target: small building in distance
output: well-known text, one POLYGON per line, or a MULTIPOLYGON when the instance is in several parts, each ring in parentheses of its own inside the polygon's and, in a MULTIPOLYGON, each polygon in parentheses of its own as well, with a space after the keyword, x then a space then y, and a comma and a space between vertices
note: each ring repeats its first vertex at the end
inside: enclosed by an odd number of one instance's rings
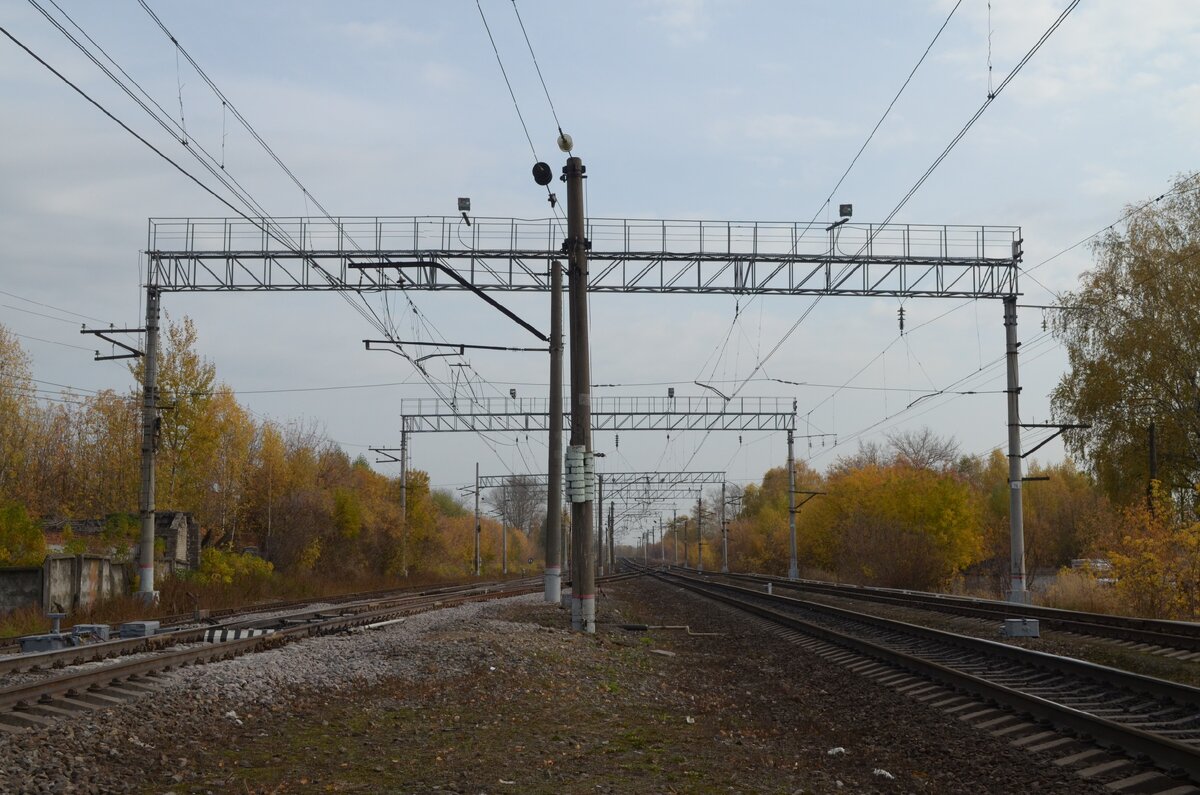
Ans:
MULTIPOLYGON (((82 543, 87 552, 110 556, 116 560, 137 558, 139 529, 135 524, 118 540, 111 537, 112 517, 106 519, 56 520, 43 522, 48 547, 51 552, 65 552, 70 542, 76 540, 82 543)), ((178 511, 157 511, 155 517, 156 558, 169 571, 198 569, 200 562, 200 527, 191 513, 178 511)), ((136 522, 136 517, 129 518, 136 522)))

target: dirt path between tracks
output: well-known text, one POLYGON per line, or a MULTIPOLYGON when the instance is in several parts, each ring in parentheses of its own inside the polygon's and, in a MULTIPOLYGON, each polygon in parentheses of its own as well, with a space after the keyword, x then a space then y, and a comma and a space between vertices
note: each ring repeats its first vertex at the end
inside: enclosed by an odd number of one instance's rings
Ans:
POLYGON ((1102 790, 939 713, 767 635, 722 609, 656 582, 634 581, 611 585, 601 602, 601 630, 594 638, 563 631, 563 612, 532 600, 488 606, 476 617, 431 628, 408 652, 408 674, 332 694, 313 691, 244 717, 242 725, 196 726, 187 767, 169 763, 146 769, 146 792, 682 793, 909 792, 1098 792, 1102 790), (694 631, 724 633, 720 636, 691 636, 682 631, 626 632, 617 623, 690 624, 694 631))

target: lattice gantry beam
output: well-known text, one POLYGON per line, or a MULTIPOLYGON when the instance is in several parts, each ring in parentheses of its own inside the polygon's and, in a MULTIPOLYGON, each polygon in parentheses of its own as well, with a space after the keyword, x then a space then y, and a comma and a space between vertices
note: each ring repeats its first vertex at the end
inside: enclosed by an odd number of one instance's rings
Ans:
MULTIPOLYGON (((831 231, 804 223, 614 219, 589 219, 586 233, 591 242, 589 292, 694 293, 992 298, 1018 294, 1017 267, 1021 260, 1021 229, 1013 226, 881 225, 847 223, 831 231)), ((549 291, 548 260, 560 254, 565 231, 559 219, 474 218, 468 227, 460 217, 400 217, 225 219, 182 218, 149 220, 149 283, 163 291, 225 291, 436 290, 549 291), (461 282, 446 274, 451 269, 461 282)))
MULTIPOLYGON (((605 397, 592 399, 592 431, 695 431, 778 431, 795 430, 795 407, 792 398, 735 398, 729 401, 714 397, 605 397)), ((410 433, 447 432, 544 432, 549 430, 548 400, 539 398, 485 398, 448 404, 439 399, 402 399, 400 411, 403 431, 410 433)), ((570 429, 570 411, 563 405, 564 429, 570 429)))
MULTIPOLYGON (((714 471, 679 471, 675 472, 615 472, 599 473, 606 488, 631 485, 655 487, 692 486, 700 484, 718 484, 725 481, 726 473, 714 471)), ((480 475, 478 480, 480 488, 496 488, 505 486, 515 478, 520 479, 537 486, 546 486, 548 482, 548 474, 505 475, 480 475)))

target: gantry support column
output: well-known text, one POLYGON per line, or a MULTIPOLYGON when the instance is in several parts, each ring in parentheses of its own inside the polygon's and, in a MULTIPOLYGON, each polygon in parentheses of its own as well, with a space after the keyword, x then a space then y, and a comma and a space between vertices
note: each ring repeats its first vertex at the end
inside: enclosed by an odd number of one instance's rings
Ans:
POLYGON ((480 506, 479 464, 477 461, 475 471, 474 514, 474 570, 477 577, 481 575, 481 531, 480 506))
POLYGON ((157 415, 159 338, 160 293, 156 287, 150 285, 147 289, 146 318, 146 345, 143 375, 142 439, 139 507, 141 518, 141 530, 139 556, 139 597, 150 604, 157 601, 154 570, 156 510, 155 501, 155 462, 159 424, 157 415))
POLYGON ((1006 340, 1008 445, 1009 471, 1010 537, 1010 583, 1009 600, 1015 603, 1028 603, 1029 596, 1026 585, 1023 527, 1023 507, 1022 490, 1023 480, 1020 432, 1018 350, 1016 295, 1003 298, 1006 340))
POLYGON ((790 549, 789 579, 798 580, 798 560, 796 530, 795 481, 794 442, 794 431, 789 429, 787 435, 788 498, 790 549))
POLYGON ((562 269, 559 261, 553 259, 550 264, 551 304, 549 415, 549 440, 547 492, 547 516, 545 534, 545 559, 544 600, 548 603, 559 603, 561 595, 561 572, 562 544, 561 510, 563 456, 562 447, 562 358, 563 348, 562 325, 562 269))

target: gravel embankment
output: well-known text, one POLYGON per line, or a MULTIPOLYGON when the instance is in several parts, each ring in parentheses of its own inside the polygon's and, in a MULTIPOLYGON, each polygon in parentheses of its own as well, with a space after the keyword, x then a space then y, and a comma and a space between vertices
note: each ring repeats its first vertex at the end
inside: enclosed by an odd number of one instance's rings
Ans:
POLYGON ((379 631, 313 639, 271 651, 167 675, 156 695, 36 731, 0 736, 0 792, 437 792, 480 793, 825 792, 1082 793, 1103 791, 1072 774, 782 641, 719 608, 659 583, 638 580, 613 584, 601 602, 601 631, 592 637, 566 632, 563 613, 534 595, 425 613, 379 631), (691 637, 682 632, 628 633, 613 626, 624 621, 689 625, 716 637, 691 637))

